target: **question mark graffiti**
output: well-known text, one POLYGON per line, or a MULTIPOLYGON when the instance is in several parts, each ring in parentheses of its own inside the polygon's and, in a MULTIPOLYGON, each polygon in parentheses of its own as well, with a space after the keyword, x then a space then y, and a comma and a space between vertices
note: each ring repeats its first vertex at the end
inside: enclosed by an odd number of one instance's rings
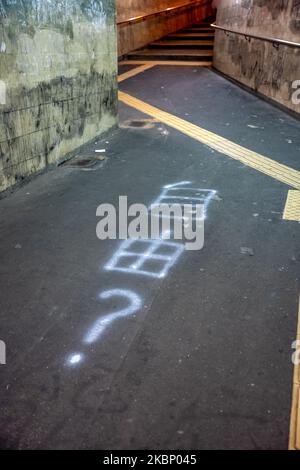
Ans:
MULTIPOLYGON (((114 289, 112 290, 105 291, 99 295, 99 298, 105 300, 110 299, 113 297, 122 297, 127 299, 129 304, 127 307, 122 309, 115 312, 109 313, 104 316, 102 316, 97 320, 84 338, 83 342, 89 345, 93 343, 99 339, 110 325, 119 318, 123 318, 132 315, 140 309, 142 305, 142 301, 140 297, 135 293, 133 291, 121 289, 114 289)), ((76 353, 68 356, 67 363, 70 365, 76 365, 82 361, 85 356, 81 353, 76 353)))
POLYGON ((109 299, 112 297, 126 297, 130 303, 128 307, 113 313, 108 314, 105 316, 98 319, 93 326, 84 339, 85 344, 91 344, 96 341, 113 322, 118 319, 124 317, 128 316, 133 314, 141 308, 142 302, 139 296, 132 291, 119 289, 113 289, 115 290, 106 291, 102 293, 99 297, 104 300, 109 299))

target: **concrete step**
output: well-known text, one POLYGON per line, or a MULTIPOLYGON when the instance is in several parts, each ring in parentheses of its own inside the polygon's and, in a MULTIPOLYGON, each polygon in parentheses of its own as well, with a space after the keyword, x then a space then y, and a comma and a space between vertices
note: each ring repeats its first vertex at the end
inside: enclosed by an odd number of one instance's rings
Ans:
POLYGON ((203 22, 205 23, 201 22, 203 23, 196 23, 192 25, 189 26, 189 28, 197 28, 201 29, 200 28, 204 29, 212 27, 209 25, 214 22, 203 22))
POLYGON ((212 50, 214 45, 214 41, 195 41, 189 40, 191 41, 175 40, 164 40, 166 39, 154 42, 149 45, 148 44, 148 48, 153 49, 159 49, 163 48, 170 49, 174 48, 181 49, 194 49, 199 48, 199 50, 212 50))
POLYGON ((191 40, 191 41, 195 40, 204 41, 209 40, 213 41, 215 37, 216 36, 212 33, 187 33, 181 32, 183 33, 178 33, 172 34, 162 39, 167 40, 187 40, 187 41, 191 40))
POLYGON ((194 28, 189 27, 182 30, 179 30, 178 33, 208 33, 210 34, 215 32, 216 31, 212 28, 198 28, 194 27, 194 28))
POLYGON ((166 61, 167 60, 198 61, 208 61, 212 60, 213 56, 213 51, 208 50, 190 49, 174 49, 162 48, 160 49, 144 49, 137 51, 132 52, 127 54, 128 60, 155 60, 157 61, 162 60, 166 61))

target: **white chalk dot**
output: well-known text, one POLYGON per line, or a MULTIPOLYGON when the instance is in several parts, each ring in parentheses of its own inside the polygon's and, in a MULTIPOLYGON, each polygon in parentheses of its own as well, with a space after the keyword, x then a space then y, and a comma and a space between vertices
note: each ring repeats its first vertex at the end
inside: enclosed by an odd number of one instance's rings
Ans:
POLYGON ((81 354, 73 354, 70 356, 69 357, 67 361, 69 365, 76 365, 80 363, 83 359, 83 355, 81 354))

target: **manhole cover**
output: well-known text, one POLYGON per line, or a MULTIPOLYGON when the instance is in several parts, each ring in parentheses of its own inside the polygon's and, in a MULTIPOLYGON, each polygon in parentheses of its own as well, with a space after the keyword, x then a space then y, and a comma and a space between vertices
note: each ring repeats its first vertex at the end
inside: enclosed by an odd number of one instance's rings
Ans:
POLYGON ((72 168, 76 168, 84 170, 98 169, 102 165, 105 160, 106 162, 106 157, 102 156, 88 157, 81 156, 77 156, 60 164, 59 166, 62 167, 72 168))
POLYGON ((157 120, 153 119, 141 119, 139 120, 128 120, 124 122, 119 126, 122 128, 127 128, 144 129, 148 129, 153 128, 156 122, 158 122, 157 120))

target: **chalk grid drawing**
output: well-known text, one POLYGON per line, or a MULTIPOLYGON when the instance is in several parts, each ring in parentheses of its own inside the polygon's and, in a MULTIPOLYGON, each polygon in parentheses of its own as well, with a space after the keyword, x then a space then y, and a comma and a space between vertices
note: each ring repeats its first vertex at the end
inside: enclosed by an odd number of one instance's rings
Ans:
MULTIPOLYGON (((137 239, 133 239, 125 240, 104 268, 106 271, 117 271, 129 274, 142 275, 159 279, 165 278, 172 267, 177 261, 184 250, 183 244, 164 240, 164 232, 159 240, 137 239)), ((184 205, 188 204, 192 207, 197 204, 202 205, 203 209, 200 219, 194 219, 202 222, 205 218, 208 205, 217 192, 214 190, 194 188, 188 186, 192 182, 186 181, 165 186, 159 197, 149 206, 153 208, 162 204, 177 204, 184 205)), ((184 212, 183 210, 182 220, 184 224, 184 212)), ((177 217, 171 214, 170 217, 177 217)))
POLYGON ((162 193, 159 196, 151 205, 151 208, 163 203, 166 204, 179 204, 183 206, 187 204, 192 206, 197 204, 203 206, 203 214, 201 220, 205 219, 208 207, 211 201, 216 194, 216 190, 196 188, 191 187, 187 186, 193 183, 186 181, 173 184, 164 186, 162 193))
POLYGON ((155 278, 164 278, 180 256, 184 250, 184 246, 180 243, 169 242, 160 240, 129 239, 123 242, 120 247, 111 259, 105 266, 105 270, 110 271, 117 271, 131 274, 135 274, 147 276, 155 278))

